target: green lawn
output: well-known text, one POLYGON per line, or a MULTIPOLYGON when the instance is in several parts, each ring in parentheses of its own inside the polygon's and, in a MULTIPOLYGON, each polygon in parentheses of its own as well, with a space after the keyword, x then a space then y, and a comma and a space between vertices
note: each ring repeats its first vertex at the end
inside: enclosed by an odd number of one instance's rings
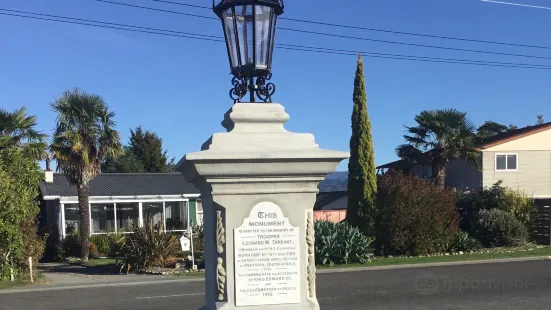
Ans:
POLYGON ((206 272, 184 272, 182 273, 172 274, 173 276, 180 277, 204 277, 205 273, 206 272))
MULTIPOLYGON (((496 259, 509 258, 531 257, 540 256, 551 256, 551 247, 534 248, 533 245, 528 247, 512 248, 501 248, 489 249, 490 253, 483 253, 441 256, 419 257, 377 257, 367 264, 355 264, 327 266, 318 266, 319 269, 333 268, 369 267, 411 264, 450 262, 496 259), (499 253, 503 251, 511 251, 511 253, 499 253), (528 250, 530 248, 533 250, 528 250)), ((92 259, 86 262, 78 261, 69 262, 70 264, 88 267, 100 267, 104 268, 117 267, 116 259, 111 258, 105 259, 92 259)), ((178 277, 203 277, 205 272, 192 272, 188 273, 172 274, 178 277)))
POLYGON ((30 284, 30 281, 18 280, 13 282, 9 281, 0 281, 0 289, 10 289, 30 284))
MULTIPOLYGON (((109 267, 113 267, 120 266, 116 264, 117 260, 113 258, 106 258, 104 259, 91 259, 85 262, 81 261, 72 261, 68 263, 70 264, 79 266, 90 267, 103 267, 101 268, 109 267)), ((120 263, 120 259, 118 262, 120 263)))
POLYGON ((442 256, 418 257, 413 257, 409 258, 405 257, 375 258, 372 262, 365 264, 333 265, 335 266, 318 266, 319 269, 331 268, 369 267, 410 264, 433 263, 466 261, 495 259, 512 258, 543 256, 551 256, 551 247, 545 247, 541 248, 537 248, 530 251, 527 250, 523 251, 513 251, 512 249, 494 249, 490 250, 490 253, 484 253, 470 254, 442 256), (509 251, 509 250, 514 252, 508 253, 500 253, 500 251, 509 251))

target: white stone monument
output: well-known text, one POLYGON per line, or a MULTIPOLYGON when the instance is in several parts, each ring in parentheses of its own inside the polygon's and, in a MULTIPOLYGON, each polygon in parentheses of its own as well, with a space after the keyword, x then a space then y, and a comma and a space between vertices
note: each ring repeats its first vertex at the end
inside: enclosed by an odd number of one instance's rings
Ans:
POLYGON ((319 182, 336 169, 341 161, 349 157, 349 153, 319 149, 312 134, 293 133, 286 130, 283 125, 289 118, 282 105, 270 103, 236 103, 226 114, 222 124, 228 132, 214 134, 202 147, 202 151, 188 154, 179 162, 177 169, 201 191, 204 214, 206 288, 204 310, 225 309, 285 309, 289 310, 308 309, 319 309, 316 294, 315 277, 313 211, 319 182))

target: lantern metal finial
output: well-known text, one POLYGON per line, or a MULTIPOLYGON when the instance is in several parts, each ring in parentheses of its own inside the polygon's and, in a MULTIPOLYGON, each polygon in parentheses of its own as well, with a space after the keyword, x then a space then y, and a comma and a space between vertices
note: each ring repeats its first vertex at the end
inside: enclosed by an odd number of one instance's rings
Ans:
POLYGON ((272 97, 276 89, 275 85, 269 82, 272 76, 271 70, 277 19, 283 12, 284 5, 282 0, 222 0, 212 9, 222 22, 231 71, 233 75, 232 82, 233 87, 230 91, 230 97, 236 102, 240 102, 249 93, 251 102, 259 101, 272 102, 272 97))

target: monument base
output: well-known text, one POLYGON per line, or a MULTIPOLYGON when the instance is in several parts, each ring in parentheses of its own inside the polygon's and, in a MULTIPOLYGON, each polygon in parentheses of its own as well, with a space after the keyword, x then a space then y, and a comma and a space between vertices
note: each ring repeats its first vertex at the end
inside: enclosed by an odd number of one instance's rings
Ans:
POLYGON ((227 303, 222 303, 218 302, 210 307, 206 305, 199 309, 201 310, 265 310, 263 309, 270 310, 284 310, 282 309, 289 310, 318 310, 320 309, 319 305, 317 301, 313 301, 306 304, 290 304, 270 305, 250 306, 238 307, 231 305, 227 303))

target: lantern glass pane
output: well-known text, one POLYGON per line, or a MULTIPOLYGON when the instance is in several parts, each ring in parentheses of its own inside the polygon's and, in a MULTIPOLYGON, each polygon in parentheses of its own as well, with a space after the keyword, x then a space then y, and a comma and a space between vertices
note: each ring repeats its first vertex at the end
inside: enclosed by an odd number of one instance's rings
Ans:
POLYGON ((238 56, 237 51, 237 43, 235 35, 234 26, 234 19, 233 14, 231 8, 223 12, 224 30, 226 35, 231 67, 232 69, 239 66, 238 56))
POLYGON ((255 40, 256 56, 256 69, 267 69, 268 67, 269 40, 270 30, 270 19, 272 14, 273 8, 264 6, 256 5, 255 11, 256 15, 255 24, 256 22, 256 36, 255 40))
POLYGON ((272 63, 273 57, 272 59, 273 54, 274 44, 275 39, 276 27, 278 15, 274 13, 275 14, 270 14, 272 15, 272 19, 270 24, 271 30, 271 36, 269 41, 268 62, 268 66, 270 70, 271 68, 272 63))
POLYGON ((246 24, 246 28, 247 48, 247 53, 246 64, 254 66, 254 56, 253 51, 254 51, 253 47, 254 43, 254 23, 253 6, 251 5, 247 5, 245 20, 246 24))
POLYGON ((247 65, 254 65, 253 58, 252 50, 253 42, 253 24, 252 5, 243 5, 241 6, 235 6, 235 16, 237 20, 237 30, 239 41, 239 46, 242 66, 247 65))

